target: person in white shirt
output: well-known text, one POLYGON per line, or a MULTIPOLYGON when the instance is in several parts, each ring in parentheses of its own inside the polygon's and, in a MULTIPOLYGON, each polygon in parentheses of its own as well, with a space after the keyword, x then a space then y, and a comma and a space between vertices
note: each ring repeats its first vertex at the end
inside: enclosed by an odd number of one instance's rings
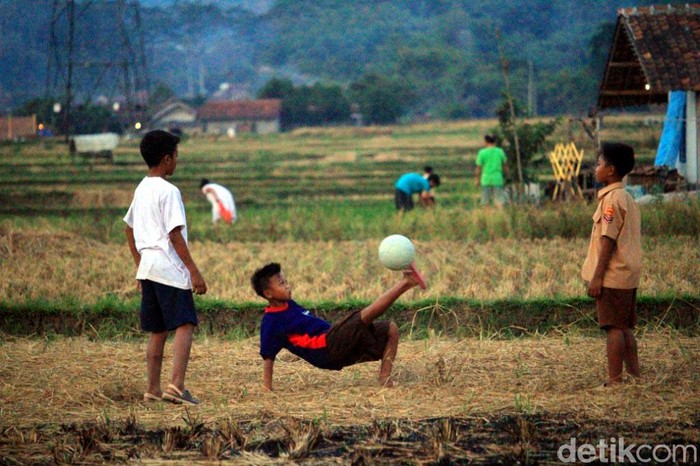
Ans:
POLYGON ((146 352, 148 387, 143 397, 145 401, 167 400, 176 403, 195 404, 199 403, 185 387, 185 376, 189 359, 194 328, 198 324, 193 295, 206 293, 207 285, 189 252, 185 211, 180 191, 166 179, 173 174, 177 166, 179 138, 163 130, 154 130, 145 135, 140 145, 141 154, 148 166, 148 174, 136 188, 133 200, 124 219, 127 225, 125 231, 129 248, 137 268, 136 276, 142 293, 140 320, 142 330, 151 333, 146 352), (175 332, 173 344, 173 365, 171 382, 165 390, 161 391, 161 371, 165 344, 170 330, 175 332))
POLYGON ((202 179, 200 183, 200 188, 202 192, 207 198, 212 205, 212 224, 222 220, 227 223, 234 223, 237 219, 237 213, 234 198, 231 192, 225 187, 219 184, 212 182, 207 179, 202 179))

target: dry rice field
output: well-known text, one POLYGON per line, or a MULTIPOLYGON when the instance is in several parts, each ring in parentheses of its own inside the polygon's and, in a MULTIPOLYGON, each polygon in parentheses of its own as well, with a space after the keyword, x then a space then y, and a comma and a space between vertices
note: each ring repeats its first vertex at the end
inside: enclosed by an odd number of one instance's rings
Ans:
MULTIPOLYGON (((699 444, 700 440, 700 341, 668 331, 647 331, 643 328, 637 331, 644 378, 609 389, 599 388, 604 378, 604 339, 571 332, 517 340, 461 339, 431 338, 420 340, 402 339, 394 371, 398 387, 385 389, 376 383, 377 363, 363 363, 338 372, 318 370, 285 354, 275 367, 274 393, 262 390, 262 368, 257 339, 234 341, 201 337, 194 343, 187 384, 203 403, 189 409, 165 403, 145 403, 140 400, 144 384, 144 342, 95 341, 85 338, 29 339, 4 337, 0 359, 0 464, 89 464, 138 460, 146 464, 226 460, 234 464, 267 464, 293 461, 303 464, 421 464, 454 463, 545 464, 556 461, 556 450, 573 437, 592 443, 607 436, 624 436, 628 442, 699 444)), ((166 362, 164 376, 170 373, 166 362)))
MULTIPOLYGON (((418 264, 430 282, 427 291, 412 291, 404 298, 409 300, 457 297, 484 300, 576 296, 585 294, 580 272, 588 244, 588 239, 553 238, 545 240, 498 239, 486 243, 447 241, 416 241, 418 264)), ((208 297, 239 302, 260 301, 250 287, 249 278, 255 269, 271 261, 280 262, 293 287, 296 299, 303 301, 335 301, 353 299, 371 300, 392 284, 401 275, 383 268, 376 259, 379 240, 361 241, 326 241, 246 243, 228 243, 198 242, 191 244, 191 251, 209 285, 208 297)), ((107 244, 83 238, 76 234, 60 231, 52 233, 48 224, 46 230, 10 229, 0 233, 0 301, 17 302, 41 299, 50 301, 71 298, 88 305, 107 295, 137 296, 134 279, 135 269, 126 244, 107 244)), ((644 238, 643 271, 639 293, 646 296, 696 294, 700 283, 700 250, 694 237, 671 236, 644 238)))
MULTIPOLYGON (((557 450, 572 439, 596 445, 600 439, 625 438, 628 443, 700 445, 700 336, 665 323, 664 314, 637 329, 643 377, 613 388, 600 388, 605 376, 604 336, 575 325, 553 326, 544 335, 527 328, 522 339, 487 330, 478 338, 432 329, 402 335, 394 373, 397 386, 389 389, 377 385, 377 363, 357 365, 338 372, 320 371, 284 352, 275 367, 275 392, 263 391, 258 340, 231 332, 197 333, 186 384, 203 403, 193 408, 142 401, 145 379, 145 340, 134 330, 109 340, 90 330, 77 337, 38 333, 30 338, 0 333, 0 465, 103 464, 107 463, 182 464, 558 464, 557 450)), ((377 263, 377 249, 383 229, 361 241, 304 241, 293 235, 293 241, 224 240, 208 229, 208 206, 196 187, 205 174, 235 188, 238 201, 253 214, 283 201, 312 208, 317 201, 348 197, 372 214, 384 198, 390 207, 391 183, 397 173, 433 163, 445 177, 444 198, 458 206, 448 214, 472 215, 458 207, 477 194, 471 183, 474 157, 484 133, 495 125, 494 119, 465 123, 442 123, 390 128, 301 129, 280 137, 227 140, 190 139, 182 143, 183 163, 175 182, 183 191, 198 239, 190 248, 208 283, 207 298, 228 304, 261 302, 250 289, 249 278, 254 269, 270 261, 281 262, 300 302, 346 304, 371 300, 400 277, 377 263)), ((124 143, 115 153, 116 164, 74 164, 57 144, 1 147, 4 210, 0 223, 0 304, 55 303, 64 313, 52 318, 67 319, 72 304, 89 312, 105 301, 120 304, 136 302, 135 269, 122 235, 119 221, 144 170, 134 141, 124 143), (55 211, 65 210, 72 219, 59 219, 55 211)), ((490 241, 416 240, 418 264, 430 282, 427 291, 413 290, 400 299, 411 304, 428 299, 437 306, 445 297, 475 300, 488 313, 490 300, 562 300, 585 295, 579 272, 589 240, 554 237, 544 240, 495 239, 490 241)), ((644 262, 639 294, 646 297, 698 296, 700 251, 695 236, 644 236, 644 262)), ((624 117, 606 119, 605 139, 628 140, 646 160, 654 154, 656 129, 624 117)), ((552 142, 573 139, 592 162, 595 149, 577 126, 561 125, 552 142)), ((335 222, 321 238, 346 238, 334 234, 335 222)), ((170 349, 167 345, 164 381, 169 376, 170 349)), ((692 233, 693 217, 683 219, 692 233)), ((426 222, 416 227, 441 229, 426 222)))

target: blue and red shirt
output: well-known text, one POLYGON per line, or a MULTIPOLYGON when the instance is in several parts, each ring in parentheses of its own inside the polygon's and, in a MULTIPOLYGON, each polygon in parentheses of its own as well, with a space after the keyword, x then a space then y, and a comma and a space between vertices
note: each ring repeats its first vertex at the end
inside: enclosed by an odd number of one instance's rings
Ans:
POLYGON ((264 315, 262 319, 260 331, 260 354, 265 359, 275 359, 276 355, 284 348, 315 366, 321 368, 327 368, 329 361, 326 339, 326 334, 331 329, 331 324, 322 319, 314 316, 307 310, 291 299, 283 307, 266 307, 264 315))

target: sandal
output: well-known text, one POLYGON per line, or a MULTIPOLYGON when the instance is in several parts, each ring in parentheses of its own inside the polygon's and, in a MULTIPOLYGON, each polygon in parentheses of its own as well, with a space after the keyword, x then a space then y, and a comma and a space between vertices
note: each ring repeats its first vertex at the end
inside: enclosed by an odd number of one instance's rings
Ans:
POLYGON ((147 392, 143 394, 143 401, 147 402, 162 401, 162 397, 160 397, 151 393, 147 392))
POLYGON ((166 390, 170 390, 163 392, 162 399, 176 404, 183 404, 196 405, 200 403, 199 400, 195 399, 187 389, 180 391, 177 387, 172 384, 169 384, 166 390))

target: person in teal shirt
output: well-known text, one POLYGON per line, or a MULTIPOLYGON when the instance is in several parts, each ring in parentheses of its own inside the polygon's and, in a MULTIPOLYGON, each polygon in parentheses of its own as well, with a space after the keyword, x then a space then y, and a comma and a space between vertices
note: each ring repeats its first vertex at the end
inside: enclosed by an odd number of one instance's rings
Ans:
POLYGON ((408 211, 414 209, 413 194, 418 193, 421 205, 425 206, 432 205, 431 189, 440 185, 440 176, 431 172, 427 178, 418 173, 407 173, 400 176, 395 183, 395 205, 397 210, 408 211))
POLYGON ((494 204, 501 208, 505 203, 506 199, 504 187, 504 175, 509 176, 506 153, 500 148, 496 146, 496 140, 494 135, 486 135, 484 139, 486 147, 483 148, 478 152, 476 162, 476 187, 481 189, 481 205, 488 205, 494 204))

